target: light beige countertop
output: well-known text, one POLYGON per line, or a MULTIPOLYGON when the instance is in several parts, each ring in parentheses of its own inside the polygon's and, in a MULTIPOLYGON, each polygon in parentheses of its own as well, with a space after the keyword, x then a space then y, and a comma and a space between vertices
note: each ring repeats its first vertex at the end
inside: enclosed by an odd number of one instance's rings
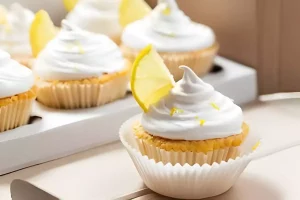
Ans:
MULTIPOLYGON (((13 179, 21 179, 26 180, 55 195, 59 198, 77 200, 85 199, 94 200, 100 200, 113 199, 117 197, 140 189, 144 187, 143 183, 136 170, 127 153, 120 143, 118 142, 107 145, 60 159, 11 173, 0 177, 0 200, 12 199, 10 197, 9 185, 13 179)), ((299 199, 300 195, 300 161, 299 157, 300 153, 300 147, 296 147, 250 163, 233 188, 226 193, 218 197, 208 198, 211 200, 293 200, 299 199)), ((252 131, 259 131, 263 138, 267 140, 272 138, 274 145, 281 141, 281 137, 290 138, 290 140, 300 139, 299 123, 300 119, 300 99, 276 101, 255 104, 244 109, 245 119, 250 125, 252 131)), ((166 198, 153 197, 154 193, 139 199, 164 199, 166 198)))

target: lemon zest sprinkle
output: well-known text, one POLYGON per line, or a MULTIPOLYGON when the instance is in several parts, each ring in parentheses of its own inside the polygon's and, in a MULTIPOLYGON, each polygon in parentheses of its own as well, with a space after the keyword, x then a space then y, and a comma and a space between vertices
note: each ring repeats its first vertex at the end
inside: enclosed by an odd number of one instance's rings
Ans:
POLYGON ((162 14, 167 16, 170 15, 171 11, 170 7, 166 6, 167 7, 162 10, 162 14))
POLYGON ((84 54, 85 52, 83 46, 79 43, 78 42, 77 46, 79 50, 80 55, 81 54, 84 54))
POLYGON ((207 120, 201 119, 200 121, 200 125, 203 126, 206 121, 207 120))
POLYGON ((220 110, 219 106, 216 105, 216 103, 212 102, 209 104, 215 109, 219 111, 220 110))
POLYGON ((175 114, 180 114, 184 112, 183 110, 175 107, 173 107, 170 111, 170 116, 173 116, 175 114))
POLYGON ((200 122, 198 123, 202 126, 205 124, 206 120, 202 119, 201 119, 197 116, 196 115, 195 119, 200 122))
POLYGON ((260 141, 259 141, 252 147, 252 151, 255 151, 258 147, 260 145, 260 141))
POLYGON ((167 35, 170 37, 175 37, 176 36, 174 32, 173 34, 172 32, 167 35))
POLYGON ((83 47, 78 41, 70 44, 66 44, 66 48, 70 50, 71 50, 76 47, 78 48, 80 54, 84 54, 85 52, 83 47))

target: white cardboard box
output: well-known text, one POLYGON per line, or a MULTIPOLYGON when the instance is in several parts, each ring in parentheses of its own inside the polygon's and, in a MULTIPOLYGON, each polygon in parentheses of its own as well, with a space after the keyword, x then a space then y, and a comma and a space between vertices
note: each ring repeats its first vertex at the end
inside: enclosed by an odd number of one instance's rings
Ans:
MULTIPOLYGON (((30 166, 62 157, 69 155, 118 140, 118 129, 123 122, 130 117, 140 112, 140 109, 130 94, 125 98, 98 108, 94 108, 73 110, 61 110, 51 109, 34 102, 33 111, 33 115, 42 117, 42 119, 37 120, 32 124, 20 127, 0 134, 0 175, 30 166)), ((216 63, 224 68, 224 70, 215 74, 209 74, 202 79, 213 85, 217 90, 233 99, 238 104, 244 104, 252 101, 256 99, 257 91, 256 74, 255 70, 220 57, 216 57, 216 63)))

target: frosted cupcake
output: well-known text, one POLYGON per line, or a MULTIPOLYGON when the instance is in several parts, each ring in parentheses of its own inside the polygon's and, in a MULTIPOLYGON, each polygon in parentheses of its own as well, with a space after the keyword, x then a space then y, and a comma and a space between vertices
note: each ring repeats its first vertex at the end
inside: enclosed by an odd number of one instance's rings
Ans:
POLYGON ((0 48, 4 50, 10 54, 12 58, 16 60, 22 64, 28 67, 32 64, 32 54, 30 45, 29 40, 29 29, 34 16, 33 12, 27 9, 23 8, 20 4, 15 3, 10 6, 9 10, 2 6, 1 8, 2 18, 0 25, 0 48))
POLYGON ((146 17, 130 24, 124 29, 121 40, 122 39, 121 48, 125 57, 133 61, 140 50, 149 44, 153 45, 159 53, 173 75, 175 80, 179 80, 182 76, 182 70, 177 69, 179 65, 187 65, 198 75, 203 75, 208 72, 212 64, 213 59, 217 52, 219 47, 216 41, 214 33, 211 28, 202 24, 192 22, 178 7, 175 0, 159 0, 155 9, 146 17))
POLYGON ((133 70, 131 85, 134 96, 138 103, 144 111, 141 116, 136 117, 135 122, 128 128, 121 128, 120 135, 122 142, 135 146, 143 155, 147 155, 149 159, 153 159, 157 162, 170 163, 174 165, 178 163, 182 165, 186 163, 191 165, 208 163, 206 164, 218 163, 231 159, 235 159, 239 154, 239 148, 245 139, 249 130, 248 125, 243 122, 243 114, 241 108, 233 103, 231 99, 214 90, 212 86, 204 82, 187 66, 181 66, 180 70, 185 71, 182 79, 175 84, 172 79, 163 63, 153 49, 147 47, 139 56, 135 62, 133 70), (151 70, 157 72, 151 74, 151 70), (143 87, 148 89, 143 91, 143 87))
POLYGON ((130 67, 126 60, 123 58, 118 46, 105 35, 95 34, 85 31, 64 21, 62 23, 62 29, 55 38, 48 43, 44 50, 39 53, 34 66, 34 71, 38 78, 37 84, 37 100, 48 107, 69 109, 80 108, 85 108, 97 106, 107 103, 125 96, 127 88, 130 67))
POLYGON ((151 158, 155 159, 157 162, 162 161, 165 163, 170 162, 173 164, 179 163, 184 164, 185 162, 191 165, 196 163, 201 164, 225 161, 236 158, 239 154, 238 148, 244 140, 248 133, 248 126, 243 121, 243 116, 241 108, 234 104, 231 99, 214 90, 212 86, 203 82, 189 67, 181 66, 184 71, 184 75, 182 79, 176 83, 174 87, 167 96, 162 99, 155 105, 151 106, 149 111, 143 114, 140 122, 133 126, 134 133, 138 143, 141 152, 151 158), (153 149, 158 152, 153 154, 153 149), (180 160, 176 155, 181 155, 180 160), (175 155, 170 157, 171 153, 175 155))
POLYGON ((11 59, 9 53, 0 50, 0 108, 0 132, 6 131, 23 125, 27 124, 30 116, 32 103, 34 100, 36 95, 33 87, 34 83, 34 77, 32 71, 24 66, 23 66, 16 61, 11 59))
POLYGON ((122 29, 119 23, 119 16, 118 12, 120 0, 86 0, 84 1, 80 1, 71 12, 67 15, 66 19, 72 23, 85 30, 96 33, 104 34, 108 36, 115 42, 118 44, 120 43, 120 38, 122 29))

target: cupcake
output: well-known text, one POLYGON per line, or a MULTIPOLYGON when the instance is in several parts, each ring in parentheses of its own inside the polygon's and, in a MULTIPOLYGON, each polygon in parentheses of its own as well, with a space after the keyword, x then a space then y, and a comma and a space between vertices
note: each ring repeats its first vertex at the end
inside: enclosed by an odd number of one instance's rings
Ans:
POLYGON ((68 23, 67 21, 62 21, 62 29, 54 39, 50 41, 42 51, 38 55, 34 67, 34 72, 37 77, 37 100, 47 106, 54 108, 61 108, 65 109, 84 108, 98 106, 115 100, 124 97, 126 93, 130 70, 130 65, 122 56, 121 52, 116 44, 107 37, 107 36, 88 32, 68 23))
POLYGON ((34 77, 32 71, 24 66, 23 66, 16 61, 11 59, 9 53, 0 50, 0 108, 0 132, 6 131, 23 125, 27 124, 30 116, 32 104, 35 98, 35 90, 33 86, 34 84, 34 77))
POLYGON ((30 67, 32 63, 32 54, 30 45, 29 40, 29 29, 34 16, 33 12, 23 7, 19 4, 15 3, 10 6, 10 7, 7 11, 5 7, 1 6, 2 19, 0 25, 0 49, 1 49, 9 53, 11 57, 27 67, 30 67))
POLYGON ((104 34, 110 37, 115 43, 119 44, 121 35, 122 29, 119 23, 119 16, 118 11, 120 0, 87 0, 83 1, 80 1, 70 13, 66 16, 66 20, 70 21, 72 24, 76 25, 84 30, 96 33, 104 34))
POLYGON ((151 106, 149 111, 143 114, 140 121, 133 126, 133 131, 141 152, 157 162, 170 163, 174 164, 179 163, 183 164, 186 163, 192 165, 196 163, 201 164, 207 163, 210 164, 236 158, 239 154, 238 148, 247 136, 248 132, 248 128, 247 124, 243 123, 243 117, 241 108, 234 104, 231 99, 214 90, 212 86, 204 82, 189 68, 185 66, 180 66, 184 73, 183 78, 176 83, 174 87, 167 96, 162 99, 156 104, 151 106))
POLYGON ((121 43, 121 48, 125 57, 132 61, 135 59, 138 52, 148 44, 152 44, 156 49, 173 75, 175 80, 179 80, 182 76, 182 70, 178 69, 178 66, 183 65, 187 65, 199 76, 206 74, 210 70, 214 57, 218 50, 219 46, 216 41, 214 33, 210 27, 191 21, 178 7, 175 0, 159 0, 155 9, 148 15, 142 19, 134 22, 125 27, 122 34, 121 43))
POLYGON ((130 140, 135 140, 136 148, 144 155, 148 156, 148 158, 165 164, 170 163, 174 165, 178 163, 182 165, 187 164, 191 165, 198 164, 200 165, 218 163, 231 159, 235 159, 240 153, 239 149, 249 132, 249 128, 247 124, 243 122, 243 114, 241 108, 235 104, 231 99, 214 90, 212 86, 204 82, 194 73, 192 69, 186 66, 179 66, 180 70, 184 71, 182 79, 175 83, 173 81, 162 61, 151 47, 147 47, 140 55, 135 62, 133 70, 131 87, 135 98, 144 111, 143 115, 136 117, 135 121, 129 129, 121 129, 120 136, 122 141, 126 143, 130 140), (159 75, 151 74, 151 69, 155 71, 159 75), (143 87, 148 88, 143 91, 143 87))

